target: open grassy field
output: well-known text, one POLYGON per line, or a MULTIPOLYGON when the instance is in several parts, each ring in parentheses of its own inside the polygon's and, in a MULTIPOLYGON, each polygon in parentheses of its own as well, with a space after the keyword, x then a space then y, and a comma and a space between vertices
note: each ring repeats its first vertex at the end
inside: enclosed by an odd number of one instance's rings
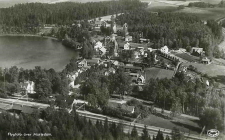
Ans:
POLYGON ((199 61, 199 57, 198 57, 184 53, 174 53, 174 55, 183 59, 187 61, 192 62, 199 61))
POLYGON ((222 75, 224 75, 225 73, 225 66, 221 65, 211 64, 207 65, 198 63, 182 63, 187 66, 192 65, 197 68, 197 70, 210 76, 215 77, 222 75))
POLYGON ((168 70, 154 67, 152 68, 148 68, 145 70, 146 76, 146 80, 148 80, 152 78, 154 79, 158 78, 161 79, 166 78, 171 79, 173 77, 174 71, 172 70, 168 70))
POLYGON ((222 0, 191 0, 181 1, 163 0, 141 0, 144 2, 148 2, 149 4, 148 6, 150 11, 162 11, 175 12, 188 13, 193 14, 199 17, 204 20, 212 19, 216 20, 225 17, 225 8, 203 8, 191 7, 187 7, 190 2, 204 2, 213 4, 217 4, 222 0), (179 9, 177 8, 181 5, 183 5, 185 6, 184 9, 179 9))
POLYGON ((138 123, 140 123, 152 126, 160 127, 168 129, 173 129, 173 127, 177 127, 180 131, 187 133, 195 134, 199 134, 201 130, 201 128, 199 126, 197 121, 181 117, 177 117, 172 120, 166 119, 165 119, 162 117, 151 114, 148 117, 141 120, 138 120, 138 123))
POLYGON ((175 12, 188 13, 195 15, 199 17, 204 20, 212 19, 215 20, 225 17, 225 8, 205 8, 189 7, 185 7, 185 8, 180 10, 176 10, 175 12))
POLYGON ((162 2, 174 4, 188 3, 193 2, 204 2, 212 4, 218 4, 218 3, 222 1, 220 0, 187 0, 183 1, 179 0, 140 0, 143 2, 162 2))

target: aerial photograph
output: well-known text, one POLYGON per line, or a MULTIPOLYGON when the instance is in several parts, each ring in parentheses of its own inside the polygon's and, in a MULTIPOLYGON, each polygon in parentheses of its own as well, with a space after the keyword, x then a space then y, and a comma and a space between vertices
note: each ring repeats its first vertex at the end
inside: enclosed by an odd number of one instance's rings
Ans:
POLYGON ((225 140, 225 0, 0 0, 0 140, 225 140))

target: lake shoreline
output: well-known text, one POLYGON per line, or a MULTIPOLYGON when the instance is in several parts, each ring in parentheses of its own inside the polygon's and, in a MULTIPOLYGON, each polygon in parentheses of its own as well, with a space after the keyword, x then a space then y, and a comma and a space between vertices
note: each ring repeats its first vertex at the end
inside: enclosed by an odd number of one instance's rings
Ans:
POLYGON ((61 41, 55 38, 31 34, 0 34, 0 67, 9 68, 13 66, 17 66, 19 68, 30 69, 34 69, 36 65, 37 66, 40 66, 45 69, 51 69, 51 68, 58 72, 62 71, 65 67, 70 61, 72 57, 77 57, 77 54, 72 51, 62 44, 61 41))
POLYGON ((46 38, 58 41, 61 41, 57 39, 58 38, 48 36, 44 36, 32 34, 0 34, 0 38, 2 35, 2 37, 5 36, 18 36, 31 37, 37 37, 46 38))

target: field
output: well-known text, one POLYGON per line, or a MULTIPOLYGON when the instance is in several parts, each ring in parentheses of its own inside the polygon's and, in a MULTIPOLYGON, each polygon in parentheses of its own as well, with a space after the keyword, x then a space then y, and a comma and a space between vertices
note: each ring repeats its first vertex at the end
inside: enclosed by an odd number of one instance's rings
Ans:
POLYGON ((191 0, 181 1, 163 0, 142 0, 143 2, 147 2, 149 3, 149 7, 148 5, 150 11, 164 11, 175 12, 188 13, 193 14, 199 17, 204 20, 213 19, 219 19, 225 17, 225 8, 204 8, 190 7, 186 7, 191 2, 204 2, 213 4, 217 4, 222 0, 191 0), (178 7, 181 5, 182 5, 186 6, 182 9, 178 9, 178 7))
POLYGON ((158 68, 152 67, 154 68, 150 68, 146 69, 146 81, 152 78, 154 79, 158 78, 161 79, 166 78, 170 79, 173 77, 174 71, 170 70, 169 70, 158 68))
POLYGON ((225 66, 221 65, 211 64, 208 65, 196 63, 184 63, 186 64, 183 64, 187 66, 192 65, 197 68, 197 70, 210 76, 215 77, 222 75, 224 75, 225 73, 225 66))
POLYGON ((158 116, 151 114, 148 117, 137 121, 140 123, 152 126, 160 127, 168 129, 173 129, 173 127, 177 127, 182 132, 194 134, 199 134, 201 131, 201 129, 198 124, 197 120, 193 120, 181 117, 177 117, 172 120, 166 119, 157 115, 158 116))
POLYGON ((194 56, 186 54, 187 53, 174 53, 174 55, 183 59, 187 61, 192 62, 199 61, 199 57, 194 56))
POLYGON ((215 20, 220 19, 224 17, 225 17, 225 8, 204 8, 190 7, 192 8, 188 7, 183 8, 185 9, 178 10, 174 12, 188 13, 193 14, 204 20, 213 19, 215 20))
POLYGON ((185 1, 177 0, 140 0, 143 2, 162 2, 167 3, 181 5, 179 4, 184 4, 192 2, 204 2, 212 4, 218 4, 218 3, 222 1, 220 0, 183 0, 185 1))

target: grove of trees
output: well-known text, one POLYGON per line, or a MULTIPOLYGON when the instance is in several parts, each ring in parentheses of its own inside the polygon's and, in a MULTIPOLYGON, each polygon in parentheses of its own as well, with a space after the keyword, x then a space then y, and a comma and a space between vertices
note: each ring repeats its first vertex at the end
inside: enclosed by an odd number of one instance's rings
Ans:
POLYGON ((207 129, 211 129, 216 128, 219 130, 223 130, 223 125, 222 121, 224 118, 224 106, 225 104, 224 99, 224 95, 223 90, 219 91, 214 88, 213 80, 209 82, 213 85, 211 87, 207 87, 205 83, 200 79, 196 78, 194 81, 186 79, 184 75, 181 73, 176 75, 173 79, 169 80, 170 79, 151 79, 145 84, 144 91, 140 92, 139 97, 145 99, 149 100, 154 101, 155 105, 156 105, 164 109, 170 110, 176 115, 182 113, 188 114, 196 116, 200 116, 200 123, 202 127, 206 127, 207 129))

